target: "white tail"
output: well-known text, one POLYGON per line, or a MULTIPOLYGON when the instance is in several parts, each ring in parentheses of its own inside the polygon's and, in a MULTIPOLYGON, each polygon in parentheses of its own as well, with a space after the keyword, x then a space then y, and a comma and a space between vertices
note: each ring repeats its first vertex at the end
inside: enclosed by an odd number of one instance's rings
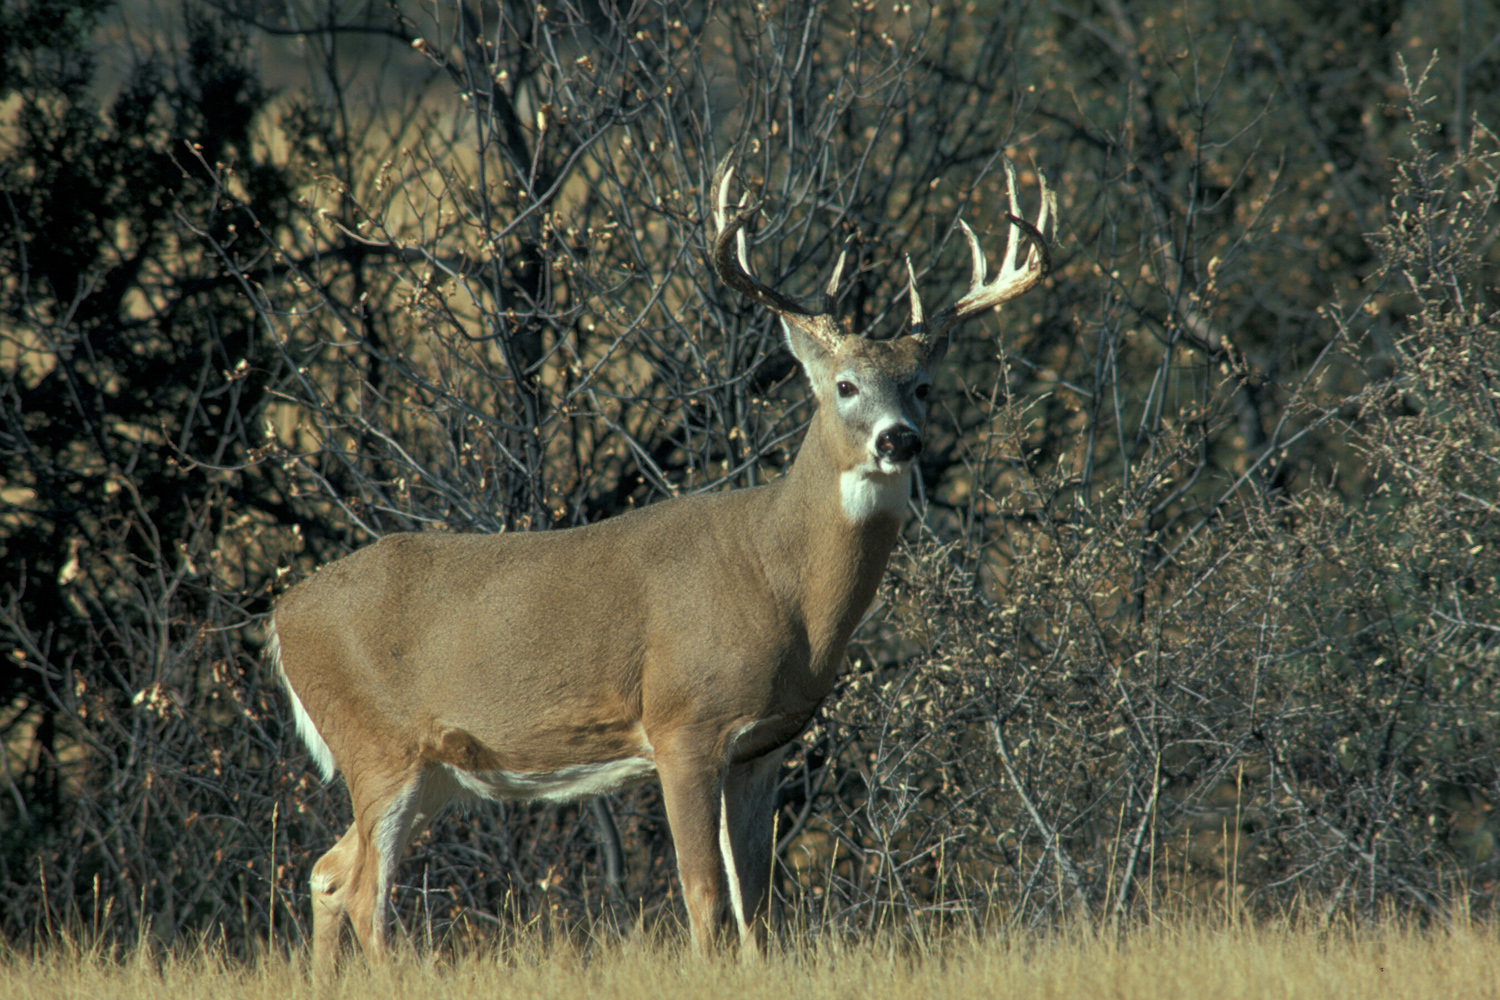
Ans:
POLYGON ((273 615, 272 646, 301 734, 325 776, 337 765, 349 786, 355 821, 313 870, 315 968, 332 967, 346 916, 367 954, 384 952, 386 899, 393 869, 411 838, 454 796, 560 800, 605 793, 655 778, 662 784, 693 940, 706 948, 731 918, 746 948, 758 951, 766 939, 774 793, 784 747, 802 731, 833 685, 849 637, 876 593, 908 499, 932 378, 957 321, 1026 291, 1043 275, 1056 202, 1044 183, 1038 224, 1020 219, 1010 167, 1012 235, 998 277, 986 283, 984 255, 967 226, 975 277, 968 295, 926 322, 913 286, 911 334, 880 342, 841 332, 832 318, 760 283, 748 269, 744 228, 755 209, 730 205, 727 159, 715 175, 712 264, 723 283, 776 312, 819 404, 800 451, 784 478, 755 489, 677 498, 576 530, 492 535, 408 534, 389 536, 320 570, 280 598, 273 615))

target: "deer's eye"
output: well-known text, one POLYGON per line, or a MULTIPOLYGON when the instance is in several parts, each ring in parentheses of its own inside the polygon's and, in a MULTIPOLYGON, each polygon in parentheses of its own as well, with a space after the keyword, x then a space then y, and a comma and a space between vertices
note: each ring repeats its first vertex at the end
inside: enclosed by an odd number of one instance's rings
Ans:
POLYGON ((858 387, 852 382, 844 380, 837 383, 836 388, 838 393, 841 398, 850 398, 858 394, 858 387))
POLYGON ((917 399, 921 400, 925 400, 930 396, 931 386, 929 383, 922 383, 917 386, 914 391, 917 399))

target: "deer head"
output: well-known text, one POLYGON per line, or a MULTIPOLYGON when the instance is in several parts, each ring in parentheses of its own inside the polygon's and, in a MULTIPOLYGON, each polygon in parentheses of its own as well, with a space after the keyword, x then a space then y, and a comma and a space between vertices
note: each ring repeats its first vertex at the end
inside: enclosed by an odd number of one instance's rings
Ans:
POLYGON ((748 267, 745 227, 758 210, 755 204, 729 204, 729 189, 734 171, 727 156, 715 172, 712 190, 711 261, 720 281, 780 316, 788 347, 805 369, 820 410, 810 437, 821 435, 842 478, 845 511, 855 522, 905 504, 911 464, 920 452, 933 370, 947 352, 951 330, 962 320, 1014 298, 1034 287, 1051 268, 1048 244, 1055 221, 1055 196, 1043 179, 1041 212, 1035 225, 1021 217, 1014 166, 1005 162, 1010 208, 1006 218, 1020 231, 1011 235, 997 275, 986 281, 987 263, 977 238, 966 222, 959 221, 971 252, 972 274, 969 291, 956 302, 927 319, 916 286, 915 270, 907 257, 911 321, 909 333, 884 341, 841 330, 831 311, 846 258, 841 251, 817 309, 759 282, 748 267))

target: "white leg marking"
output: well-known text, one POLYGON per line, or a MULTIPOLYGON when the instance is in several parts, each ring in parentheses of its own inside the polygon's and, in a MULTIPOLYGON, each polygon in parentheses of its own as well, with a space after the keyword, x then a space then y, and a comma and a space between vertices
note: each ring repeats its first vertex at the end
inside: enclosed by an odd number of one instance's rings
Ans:
POLYGON ((332 753, 321 736, 287 677, 283 664, 280 643, 273 617, 271 624, 268 649, 284 688, 291 699, 296 729, 325 782, 331 781, 337 768, 332 753))
POLYGON ((719 837, 719 845, 727 879, 730 901, 742 941, 748 938, 749 928, 745 915, 740 880, 737 868, 729 824, 727 804, 721 787, 720 798, 719 837))
POLYGON ((376 895, 374 903, 373 930, 377 941, 384 941, 390 887, 393 875, 406 846, 407 837, 417 812, 425 775, 419 774, 392 799, 375 828, 373 838, 377 866, 376 895))

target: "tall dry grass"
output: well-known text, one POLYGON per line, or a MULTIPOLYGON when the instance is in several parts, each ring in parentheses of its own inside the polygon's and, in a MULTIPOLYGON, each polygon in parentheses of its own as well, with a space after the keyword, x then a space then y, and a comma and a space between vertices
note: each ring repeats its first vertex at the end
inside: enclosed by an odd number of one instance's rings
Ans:
POLYGON ((1377 925, 1321 927, 1284 920, 1258 923, 1183 918, 1113 934, 1086 927, 1003 936, 950 933, 921 941, 887 936, 847 943, 830 937, 784 947, 762 964, 743 964, 730 957, 702 961, 677 940, 644 935, 618 940, 547 944, 536 934, 500 950, 474 949, 459 956, 420 957, 410 949, 389 968, 371 968, 357 961, 333 984, 312 983, 300 955, 269 954, 248 963, 228 958, 222 948, 209 944, 189 953, 154 954, 146 947, 119 958, 65 940, 37 953, 6 952, 0 959, 0 997, 214 998, 389 997, 434 998, 730 996, 747 1000, 926 997, 1238 998, 1243 997, 1394 998, 1483 997, 1500 995, 1495 959, 1500 938, 1494 926, 1461 920, 1446 928, 1422 929, 1394 919, 1377 925))

